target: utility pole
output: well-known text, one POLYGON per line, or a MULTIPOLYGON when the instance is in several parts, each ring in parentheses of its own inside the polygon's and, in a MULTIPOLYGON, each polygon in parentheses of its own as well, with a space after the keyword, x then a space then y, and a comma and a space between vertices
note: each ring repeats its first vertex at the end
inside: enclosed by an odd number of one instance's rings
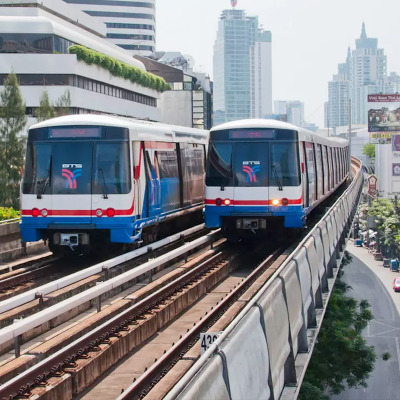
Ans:
POLYGON ((349 177, 349 181, 353 180, 352 179, 351 172, 351 99, 349 99, 348 104, 348 117, 349 121, 348 136, 349 147, 348 154, 348 161, 349 177))

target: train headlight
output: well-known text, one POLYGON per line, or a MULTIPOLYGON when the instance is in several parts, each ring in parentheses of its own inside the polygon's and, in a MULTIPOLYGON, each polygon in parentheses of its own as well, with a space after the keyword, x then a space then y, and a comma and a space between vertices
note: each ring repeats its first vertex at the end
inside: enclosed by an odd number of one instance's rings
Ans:
POLYGON ((222 204, 222 199, 221 198, 217 198, 215 201, 216 205, 219 206, 222 204))
POLYGON ((41 211, 41 215, 44 217, 46 217, 48 214, 48 210, 46 209, 42 209, 41 211))
POLYGON ((97 217, 102 217, 103 213, 102 209, 97 209, 95 214, 96 214, 97 217))
POLYGON ((33 208, 32 211, 32 216, 34 217, 38 217, 40 214, 40 212, 38 208, 33 208))
POLYGON ((115 209, 111 208, 108 208, 106 211, 106 215, 109 217, 113 217, 115 214, 115 209))
POLYGON ((225 199, 224 201, 224 205, 228 206, 229 205, 231 204, 231 200, 229 199, 225 199))
POLYGON ((283 198, 282 201, 281 200, 283 206, 287 206, 289 201, 287 198, 283 198))
POLYGON ((274 206, 278 206, 280 204, 280 200, 278 199, 273 199, 272 202, 273 207, 274 206))

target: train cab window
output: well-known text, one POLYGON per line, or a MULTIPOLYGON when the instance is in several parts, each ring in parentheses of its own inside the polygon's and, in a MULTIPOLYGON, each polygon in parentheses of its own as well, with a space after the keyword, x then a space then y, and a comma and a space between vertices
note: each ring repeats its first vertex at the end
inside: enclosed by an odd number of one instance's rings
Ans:
MULTIPOLYGON (((268 178, 271 159, 269 159, 268 143, 256 143, 239 143, 235 145, 234 168, 234 180, 235 186, 268 186, 269 182, 268 178)), ((276 186, 282 186, 282 183, 277 183, 276 186)))
POLYGON ((25 169, 22 187, 22 192, 25 194, 46 194, 51 193, 51 144, 47 143, 42 143, 33 142, 29 143, 28 142, 25 169))
POLYGON ((290 142, 276 143, 270 142, 270 149, 271 160, 270 167, 271 168, 270 175, 270 186, 275 186, 274 180, 278 179, 283 186, 296 186, 300 185, 300 175, 298 154, 297 145, 295 142, 290 142))
POLYGON ((93 194, 124 194, 129 193, 131 188, 130 181, 128 142, 110 142, 108 143, 96 143, 93 173, 93 194))
POLYGON ((59 142, 53 144, 52 177, 53 182, 52 191, 53 194, 91 194, 92 152, 93 144, 89 142, 75 143, 71 142, 67 143, 59 142))
POLYGON ((228 143, 210 142, 209 153, 207 161, 206 186, 227 186, 232 185, 232 152, 233 144, 228 143))

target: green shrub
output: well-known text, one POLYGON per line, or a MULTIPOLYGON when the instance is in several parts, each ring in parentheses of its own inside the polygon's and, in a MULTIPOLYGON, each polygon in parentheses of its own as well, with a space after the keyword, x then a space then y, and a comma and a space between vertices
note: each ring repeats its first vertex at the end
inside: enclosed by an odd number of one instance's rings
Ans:
POLYGON ((163 78, 147 72, 140 69, 117 60, 113 58, 80 45, 74 45, 69 47, 69 53, 76 55, 78 60, 82 61, 88 64, 94 64, 106 69, 113 75, 122 77, 135 83, 137 83, 145 87, 148 87, 157 91, 162 92, 170 89, 170 88, 163 78))
POLYGON ((10 207, 0 207, 0 221, 12 219, 17 218, 19 218, 20 214, 20 212, 10 207))

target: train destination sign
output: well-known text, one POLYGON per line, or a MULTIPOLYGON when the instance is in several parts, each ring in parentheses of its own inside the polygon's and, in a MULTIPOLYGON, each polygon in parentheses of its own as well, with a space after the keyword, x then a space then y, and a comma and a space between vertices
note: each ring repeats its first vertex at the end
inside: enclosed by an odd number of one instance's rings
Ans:
POLYGON ((97 127, 61 127, 59 128, 49 128, 49 137, 52 138, 101 138, 101 128, 97 127))

